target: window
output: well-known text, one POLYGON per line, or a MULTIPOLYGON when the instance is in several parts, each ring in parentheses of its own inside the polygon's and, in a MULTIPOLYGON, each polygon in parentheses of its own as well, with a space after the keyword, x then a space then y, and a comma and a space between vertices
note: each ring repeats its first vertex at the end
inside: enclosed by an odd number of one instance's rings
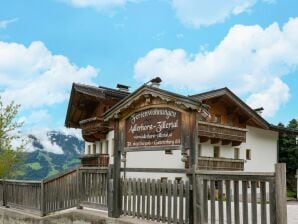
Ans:
POLYGON ((213 157, 215 158, 219 158, 220 156, 220 147, 218 146, 214 146, 213 151, 213 157))
POLYGON ((238 148, 234 148, 234 159, 239 159, 240 157, 239 153, 240 149, 238 148))
POLYGON ((93 154, 96 154, 96 144, 94 142, 93 147, 93 154))
POLYGON ((171 149, 166 149, 165 152, 166 155, 172 155, 173 153, 171 149))
POLYGON ((198 144, 198 152, 197 156, 200 157, 202 156, 201 148, 201 144, 198 144))
POLYGON ((250 149, 246 149, 246 160, 251 160, 251 150, 250 149))
POLYGON ((222 124, 221 123, 221 115, 215 114, 214 117, 214 123, 222 124))

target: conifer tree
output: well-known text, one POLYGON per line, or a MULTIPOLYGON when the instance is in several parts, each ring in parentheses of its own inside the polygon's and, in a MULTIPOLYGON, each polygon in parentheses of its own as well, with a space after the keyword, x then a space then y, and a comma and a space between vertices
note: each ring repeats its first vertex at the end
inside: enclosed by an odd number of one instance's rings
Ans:
MULTIPOLYGON (((296 176, 296 171, 298 168, 298 144, 296 136, 292 135, 284 135, 280 137, 279 142, 279 162, 286 163, 287 167, 287 185, 289 190, 294 191, 295 191, 296 183, 295 174, 296 176)), ((298 122, 296 119, 292 119, 287 126, 287 128, 294 129, 298 130, 298 122)), ((283 124, 279 124, 280 128, 285 126, 283 124)))

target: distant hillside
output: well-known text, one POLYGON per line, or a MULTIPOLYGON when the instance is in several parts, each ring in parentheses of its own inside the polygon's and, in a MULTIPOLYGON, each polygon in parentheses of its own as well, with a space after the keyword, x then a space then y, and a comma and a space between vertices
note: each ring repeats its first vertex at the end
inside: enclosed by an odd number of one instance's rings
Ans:
POLYGON ((18 173, 17 179, 38 180, 42 179, 49 176, 53 175, 61 171, 77 165, 80 163, 79 157, 82 152, 83 154, 84 146, 84 142, 76 137, 71 135, 66 135, 60 132, 55 131, 47 132, 47 138, 53 145, 62 149, 63 154, 56 154, 52 152, 50 148, 44 148, 47 147, 52 147, 48 145, 44 145, 42 141, 33 135, 28 136, 32 141, 32 146, 35 150, 31 152, 25 154, 25 162, 24 169, 18 173))

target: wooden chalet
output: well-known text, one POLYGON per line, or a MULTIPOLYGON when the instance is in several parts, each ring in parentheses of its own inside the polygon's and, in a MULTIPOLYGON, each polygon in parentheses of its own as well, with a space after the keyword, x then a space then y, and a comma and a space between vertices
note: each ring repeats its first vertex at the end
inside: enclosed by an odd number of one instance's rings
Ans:
POLYGON ((263 167, 265 171, 270 170, 277 161, 277 144, 279 129, 271 125, 256 111, 251 108, 232 92, 228 88, 224 88, 189 96, 184 96, 158 88, 154 83, 143 85, 130 94, 126 86, 120 85, 121 89, 113 89, 99 86, 97 87, 73 83, 65 124, 68 128, 78 128, 82 129, 82 135, 86 142, 85 154, 81 158, 83 166, 107 166, 114 161, 114 157, 117 152, 113 150, 120 147, 122 166, 127 167, 137 164, 141 166, 147 162, 144 158, 156 155, 155 162, 160 166, 166 163, 164 155, 172 155, 177 164, 171 163, 172 168, 188 168, 194 165, 199 169, 241 171, 253 168, 263 154, 268 154, 269 165, 263 167), (162 123, 168 125, 164 132, 156 133, 156 126, 162 123), (176 115, 172 120, 167 120, 163 112, 176 115), (193 161, 188 161, 192 152, 197 159, 193 161), (132 123, 132 119, 143 117, 147 117, 139 119, 136 124, 132 123), (121 141, 114 140, 121 135, 121 141))

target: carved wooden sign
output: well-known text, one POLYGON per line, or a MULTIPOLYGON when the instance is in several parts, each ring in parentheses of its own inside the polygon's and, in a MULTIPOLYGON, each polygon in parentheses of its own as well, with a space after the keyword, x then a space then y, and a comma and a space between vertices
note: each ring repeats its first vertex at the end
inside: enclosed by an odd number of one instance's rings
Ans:
POLYGON ((133 114, 125 120, 125 147, 149 147, 153 146, 157 147, 168 146, 174 146, 181 145, 181 113, 177 111, 170 108, 152 108, 140 111, 133 114))

